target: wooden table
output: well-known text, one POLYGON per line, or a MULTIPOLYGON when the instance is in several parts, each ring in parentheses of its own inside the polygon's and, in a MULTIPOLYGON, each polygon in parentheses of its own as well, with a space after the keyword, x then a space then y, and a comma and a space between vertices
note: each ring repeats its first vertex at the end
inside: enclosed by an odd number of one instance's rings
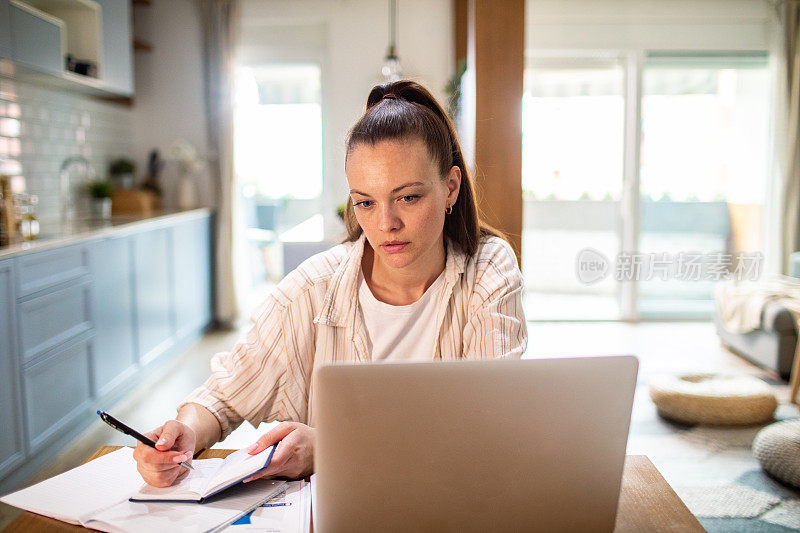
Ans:
MULTIPOLYGON (((626 457, 615 528, 615 532, 701 532, 705 531, 700 524, 646 456, 642 455, 630 455, 626 457)), ((7 527, 4 533, 22 532, 87 531, 83 528, 31 513, 26 512, 7 527)), ((211 449, 203 452, 197 457, 202 459, 226 456, 234 450, 211 449)), ((86 462, 121 448, 118 446, 105 446, 98 449, 86 462)))

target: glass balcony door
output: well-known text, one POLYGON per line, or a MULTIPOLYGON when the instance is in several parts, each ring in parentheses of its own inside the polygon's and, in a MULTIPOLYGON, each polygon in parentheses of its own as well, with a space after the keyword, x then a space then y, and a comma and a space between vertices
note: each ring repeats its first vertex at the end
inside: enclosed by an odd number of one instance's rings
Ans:
POLYGON ((639 250, 645 272, 639 275, 637 310, 640 318, 708 318, 713 311, 713 285, 719 281, 731 277, 757 277, 763 255, 762 230, 769 159, 770 81, 766 54, 651 54, 647 56, 643 72, 641 115, 640 217, 639 250))
POLYGON ((523 102, 523 165, 524 217, 522 239, 522 266, 526 282, 525 309, 529 320, 680 319, 709 318, 713 310, 713 284, 726 278, 753 279, 759 275, 764 251, 762 232, 769 167, 770 79, 766 53, 672 54, 633 51, 578 57, 574 55, 534 58, 526 68, 523 102))
POLYGON ((617 319, 620 313, 620 286, 608 272, 577 271, 579 257, 602 268, 603 259, 614 258, 621 246, 620 208, 623 180, 623 159, 625 116, 625 72, 623 60, 615 56, 589 57, 543 57, 533 60, 525 72, 523 104, 523 155, 522 174, 524 201, 522 243, 522 265, 526 288, 524 303, 528 320, 554 320, 617 319))

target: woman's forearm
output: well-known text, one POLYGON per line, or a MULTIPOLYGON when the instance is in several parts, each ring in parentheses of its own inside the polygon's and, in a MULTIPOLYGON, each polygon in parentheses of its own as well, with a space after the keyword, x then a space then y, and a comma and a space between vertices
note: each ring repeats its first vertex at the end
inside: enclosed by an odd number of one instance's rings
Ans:
POLYGON ((192 428, 196 436, 195 453, 204 448, 209 448, 221 439, 221 429, 217 418, 206 408, 198 404, 192 403, 188 403, 183 406, 178 413, 176 419, 192 428))

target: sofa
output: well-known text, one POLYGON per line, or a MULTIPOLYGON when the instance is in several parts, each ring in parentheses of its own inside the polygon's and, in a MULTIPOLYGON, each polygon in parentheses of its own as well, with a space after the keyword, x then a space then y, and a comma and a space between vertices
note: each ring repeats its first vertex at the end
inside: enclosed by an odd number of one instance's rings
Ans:
MULTIPOLYGON (((764 306, 761 317, 761 327, 746 333, 735 333, 727 330, 716 312, 713 318, 717 332, 721 340, 730 350, 757 365, 775 372, 784 380, 789 379, 798 339, 798 334, 795 321, 791 312, 778 302, 769 302, 764 306)), ((791 255, 791 275, 800 279, 800 251, 791 255)))

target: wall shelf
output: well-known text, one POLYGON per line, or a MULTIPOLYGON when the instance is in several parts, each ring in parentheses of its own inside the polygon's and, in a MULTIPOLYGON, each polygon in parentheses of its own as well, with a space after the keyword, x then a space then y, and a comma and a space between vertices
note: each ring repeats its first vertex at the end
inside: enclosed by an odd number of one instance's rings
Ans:
POLYGON ((93 0, 25 0, 15 1, 16 5, 27 5, 58 20, 63 21, 62 38, 62 65, 65 73, 69 72, 66 67, 66 57, 70 56, 76 60, 90 62, 96 66, 96 76, 86 76, 103 78, 103 55, 101 17, 101 6, 93 0))
POLYGON ((150 43, 134 37, 133 44, 134 50, 137 51, 149 52, 152 51, 153 47, 150 43))
POLYGON ((0 0, 0 76, 50 87, 102 96, 121 96, 129 98, 133 95, 133 41, 131 27, 131 4, 126 0, 0 0))
MULTIPOLYGON (((135 52, 151 52, 153 48, 152 44, 146 40, 136 37, 135 25, 135 14, 134 17, 134 29, 133 48, 135 52)), ((131 0, 132 7, 142 7, 147 8, 151 7, 151 0, 131 0)))

